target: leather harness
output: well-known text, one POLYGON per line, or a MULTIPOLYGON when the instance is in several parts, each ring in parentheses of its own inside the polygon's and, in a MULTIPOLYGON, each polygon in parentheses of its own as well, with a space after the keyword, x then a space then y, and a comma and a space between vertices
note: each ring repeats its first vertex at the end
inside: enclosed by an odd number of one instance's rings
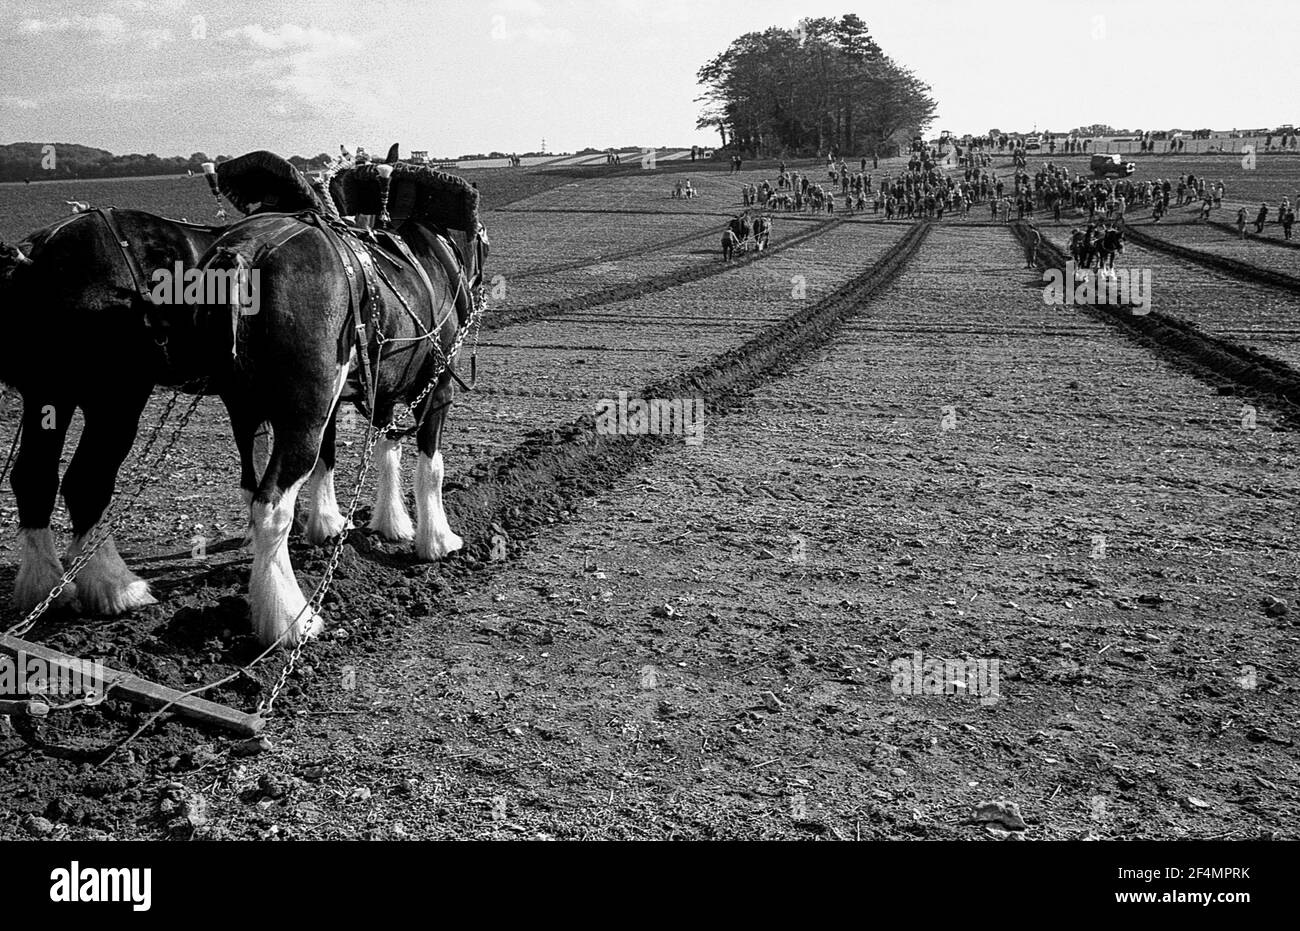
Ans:
MULTIPOLYGON (((340 259, 350 291, 348 322, 340 336, 339 361, 346 364, 353 346, 350 338, 354 333, 357 340, 360 384, 366 413, 372 413, 377 383, 373 373, 379 364, 381 347, 376 337, 384 306, 383 293, 374 264, 374 254, 366 243, 367 239, 380 248, 379 254, 398 266, 402 265, 390 253, 394 252, 417 273, 428 299, 431 327, 425 331, 436 339, 447 318, 435 318, 437 308, 434 286, 425 269, 402 238, 393 232, 350 227, 313 213, 302 217, 322 231, 340 259), (376 355, 371 359, 372 345, 376 355)), ((432 237, 433 254, 455 286, 455 305, 459 326, 464 326, 470 318, 473 309, 472 296, 465 275, 464 263, 454 243, 439 233, 432 237)), ((423 329, 426 325, 417 317, 415 322, 423 329)))
MULTIPOLYGON (((376 334, 383 307, 383 294, 374 265, 374 257, 357 230, 312 211, 294 214, 259 214, 259 219, 274 215, 279 222, 258 239, 253 265, 312 226, 320 229, 342 263, 349 290, 348 320, 339 339, 339 363, 347 364, 354 344, 351 338, 355 334, 362 394, 368 411, 372 411, 377 385, 373 372, 380 360, 371 358, 371 346, 380 349, 376 334)), ((116 243, 136 292, 144 304, 144 323, 166 355, 167 321, 153 297, 144 268, 113 214, 115 208, 92 208, 116 243)), ((459 326, 465 326, 473 311, 473 300, 465 275, 465 262, 454 242, 439 233, 432 237, 433 254, 455 285, 455 308, 459 326)), ((428 296, 434 335, 441 330, 446 318, 434 320, 435 290, 427 272, 401 237, 392 232, 368 230, 371 239, 388 252, 395 252, 416 272, 428 296)), ((77 218, 75 214, 53 227, 51 235, 77 218)))

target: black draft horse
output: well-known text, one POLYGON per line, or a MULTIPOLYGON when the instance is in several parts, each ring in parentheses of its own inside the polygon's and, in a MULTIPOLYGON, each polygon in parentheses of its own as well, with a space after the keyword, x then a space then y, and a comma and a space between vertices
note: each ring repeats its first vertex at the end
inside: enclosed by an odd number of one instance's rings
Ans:
MULTIPOLYGON (((19 510, 20 565, 13 595, 13 606, 28 613, 49 595, 65 572, 49 523, 60 487, 59 466, 67 431, 76 410, 81 409, 85 427, 60 486, 75 534, 66 558, 77 560, 112 499, 119 469, 133 445, 143 408, 156 384, 181 386, 212 372, 209 338, 193 308, 156 306, 146 299, 155 270, 194 266, 223 230, 170 220, 140 211, 107 209, 78 213, 42 229, 15 246, 0 244, 0 305, 6 337, 0 353, 0 381, 22 394, 22 439, 10 480, 19 510)), ((99 614, 117 614, 155 602, 147 583, 128 570, 109 534, 55 603, 99 614)))
POLYGON ((289 236, 282 216, 252 216, 232 226, 210 249, 204 264, 217 268, 242 267, 258 283, 258 313, 237 317, 235 373, 225 399, 241 459, 241 487, 249 501, 253 557, 249 583, 253 628, 262 643, 293 645, 323 626, 296 582, 287 547, 296 501, 305 484, 308 542, 319 542, 346 529, 334 492, 334 423, 340 403, 352 399, 381 431, 389 425, 398 404, 414 405, 419 453, 414 485, 418 521, 413 528, 401 492, 400 437, 385 433, 376 445, 377 498, 370 527, 389 540, 414 540, 419 559, 439 559, 463 545, 448 523, 442 499, 444 469, 440 438, 453 391, 450 355, 457 335, 472 320, 488 248, 486 233, 478 222, 478 192, 461 180, 424 167, 362 165, 339 173, 329 186, 341 214, 387 217, 391 190, 395 232, 368 248, 331 216, 303 216, 289 236), (268 467, 260 476, 253 463, 253 436, 264 421, 272 427, 273 441, 268 467))

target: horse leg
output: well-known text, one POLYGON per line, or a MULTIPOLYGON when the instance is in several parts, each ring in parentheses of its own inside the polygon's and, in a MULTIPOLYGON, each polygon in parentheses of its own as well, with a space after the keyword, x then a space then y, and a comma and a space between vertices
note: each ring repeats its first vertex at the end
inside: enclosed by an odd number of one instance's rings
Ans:
POLYGON ((323 620, 313 611, 298 585, 289 557, 288 538, 293 522, 295 505, 299 492, 320 458, 322 438, 346 381, 347 370, 344 366, 337 375, 332 396, 312 399, 319 402, 318 411, 301 410, 276 414, 272 420, 274 440, 270 461, 250 506, 250 521, 254 555, 250 572, 249 595, 253 629, 261 644, 291 646, 318 633, 323 628, 323 620))
MULTIPOLYGON (((401 479, 401 465, 402 451, 400 438, 390 439, 386 434, 378 442, 375 453, 376 481, 376 497, 369 528, 388 540, 396 542, 406 542, 415 539, 415 530, 405 505, 401 479)), ((379 422, 387 423, 387 419, 379 422)))
MULTIPOLYGON (((63 479, 62 493, 71 519, 74 538, 67 554, 69 561, 79 558, 86 549, 113 496, 119 470, 132 448, 142 412, 152 389, 147 382, 127 387, 127 395, 83 404, 85 426, 76 451, 63 479)), ((113 535, 106 534, 76 577, 80 607, 86 613, 114 615, 156 603, 147 583, 129 570, 116 548, 113 535)))
POLYGON ((417 513, 416 554, 419 559, 427 561, 437 560, 461 548, 464 540, 451 530, 444 506, 442 489, 445 472, 444 461, 440 448, 443 428, 452 397, 451 373, 443 374, 437 389, 425 403, 426 412, 422 418, 417 438, 419 455, 415 473, 414 488, 417 513))
POLYGON ((306 508, 305 537, 310 544, 319 545, 345 532, 348 528, 348 523, 341 511, 337 501, 334 478, 336 463, 336 423, 338 411, 337 407, 329 418, 324 431, 320 453, 309 480, 306 508))
MULTIPOLYGON (((26 614, 40 603, 58 583, 64 573, 49 522, 56 502, 59 482, 59 462, 68 427, 75 411, 75 404, 66 400, 58 404, 42 404, 29 396, 24 396, 21 445, 11 474, 11 485, 18 504, 21 559, 12 599, 13 607, 26 614)), ((69 584, 54 604, 62 606, 72 603, 77 595, 75 585, 69 584)))
MULTIPOLYGON (((240 461, 240 492, 246 509, 250 507, 258 489, 261 478, 265 473, 269 459, 269 425, 263 423, 255 413, 252 405, 245 399, 232 395, 223 395, 222 400, 226 407, 240 461)), ((251 545, 251 527, 245 534, 244 546, 251 545)))

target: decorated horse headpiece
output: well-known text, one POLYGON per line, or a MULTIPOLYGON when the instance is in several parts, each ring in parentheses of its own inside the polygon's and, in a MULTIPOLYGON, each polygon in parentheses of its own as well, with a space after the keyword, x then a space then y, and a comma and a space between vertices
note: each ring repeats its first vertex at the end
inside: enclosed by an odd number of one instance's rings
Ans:
POLYGON ((290 213, 305 211, 329 212, 326 204, 306 176, 287 160, 263 149, 221 163, 210 173, 205 164, 205 175, 215 194, 219 191, 245 215, 258 208, 290 213))
POLYGON ((479 192, 462 179, 427 167, 408 164, 371 164, 342 169, 333 176, 329 184, 331 196, 342 215, 364 214, 390 218, 394 224, 413 219, 438 228, 461 231, 467 238, 477 236, 479 228, 479 192))

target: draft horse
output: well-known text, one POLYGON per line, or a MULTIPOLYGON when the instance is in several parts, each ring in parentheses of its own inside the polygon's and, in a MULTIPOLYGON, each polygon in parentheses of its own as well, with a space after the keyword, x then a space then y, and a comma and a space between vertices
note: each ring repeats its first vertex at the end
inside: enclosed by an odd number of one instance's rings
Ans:
MULTIPOLYGON (((79 408, 85 421, 80 440, 62 479, 61 491, 72 523, 73 539, 66 555, 70 563, 81 555, 112 500, 120 467, 132 448, 143 409, 155 385, 194 387, 216 372, 220 354, 210 351, 213 337, 194 307, 157 305, 150 298, 153 272, 180 264, 192 268, 223 230, 171 220, 140 211, 105 208, 76 213, 34 233, 16 245, 0 245, 0 310, 6 335, 0 354, 0 381, 16 389, 22 397, 21 441, 10 479, 19 511, 20 562, 12 602, 19 611, 29 612, 48 596, 65 572, 49 523, 60 488, 60 459, 71 420, 79 408)), ((99 614, 118 614, 155 602, 147 583, 126 568, 110 533, 55 602, 99 614)))
POLYGON ((212 268, 242 267, 259 281, 259 313, 237 318, 235 373, 225 397, 240 455, 242 488, 250 507, 253 563, 249 579, 253 630, 264 644, 294 644, 323 626, 297 584, 286 546, 297 499, 305 486, 308 542, 319 542, 345 530, 333 484, 335 419, 341 403, 353 402, 382 434, 376 446, 377 496, 370 527, 388 540, 414 540, 417 557, 434 561, 463 546, 449 525, 441 496, 444 473, 441 437, 453 393, 455 343, 475 317, 489 243, 478 217, 478 192, 461 179, 423 167, 399 164, 357 166, 338 173, 329 183, 334 210, 292 218, 252 216, 235 224, 211 247, 203 263, 212 268), (402 497, 400 434, 388 429, 398 404, 412 407, 420 456, 415 471, 416 523, 413 527, 402 497), (253 436, 264 421, 272 426, 273 440, 268 466, 261 475, 253 464, 253 436), (360 230, 342 223, 340 216, 377 216, 379 230, 360 230))

